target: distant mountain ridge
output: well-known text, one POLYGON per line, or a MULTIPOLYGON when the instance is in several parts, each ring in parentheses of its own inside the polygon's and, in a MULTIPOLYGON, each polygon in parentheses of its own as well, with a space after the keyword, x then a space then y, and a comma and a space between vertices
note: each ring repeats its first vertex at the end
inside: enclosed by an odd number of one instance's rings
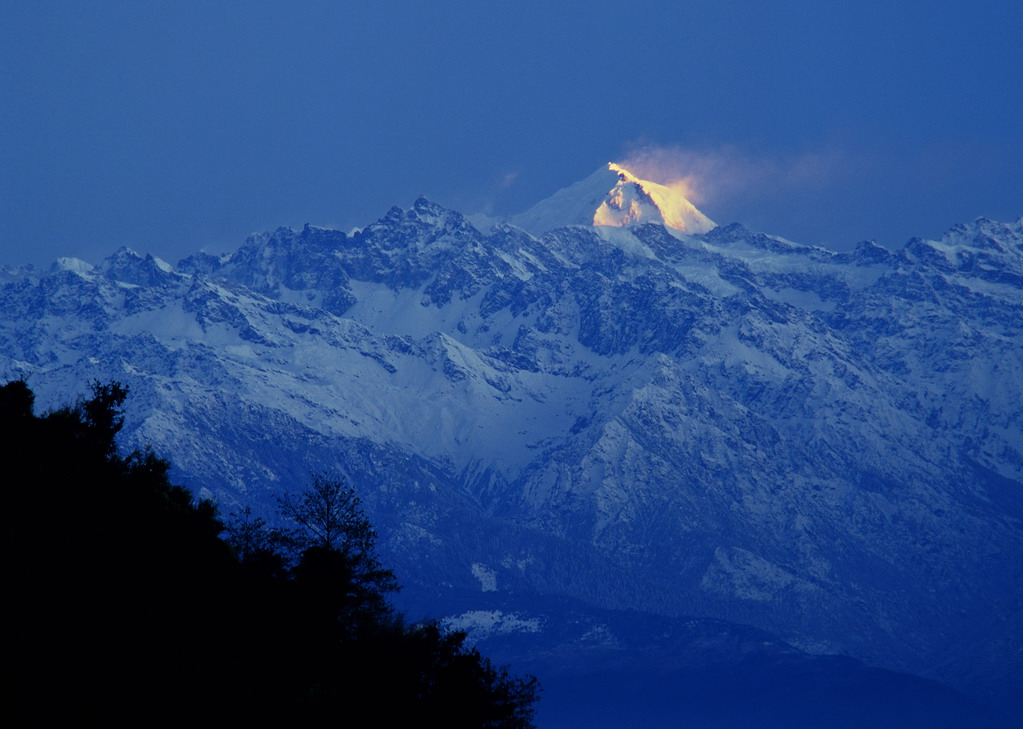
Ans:
POLYGON ((508 223, 483 234, 458 213, 422 198, 353 234, 307 226, 255 235, 228 257, 195 254, 174 265, 123 249, 96 266, 65 259, 47 272, 5 267, 0 278, 0 375, 25 378, 48 405, 81 393, 89 380, 119 380, 128 386, 127 445, 151 444, 174 462, 177 480, 230 506, 270 504, 273 492, 298 488, 316 471, 344 472, 359 486, 380 533, 382 553, 412 592, 448 591, 470 609, 474 594, 562 595, 595 606, 673 616, 708 616, 756 626, 811 652, 835 652, 944 681, 976 695, 1010 696, 1019 688, 1023 525, 1023 219, 1005 224, 982 219, 953 228, 938 241, 912 240, 897 254, 867 242, 847 254, 798 245, 732 224, 692 236, 654 224, 560 227, 538 238, 508 223))

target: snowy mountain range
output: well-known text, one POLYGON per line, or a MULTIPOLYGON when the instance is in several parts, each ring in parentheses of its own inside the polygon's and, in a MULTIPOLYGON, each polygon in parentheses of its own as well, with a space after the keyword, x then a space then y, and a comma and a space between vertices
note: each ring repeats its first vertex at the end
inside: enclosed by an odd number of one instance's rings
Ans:
POLYGON ((244 504, 269 511, 275 493, 303 488, 313 472, 343 473, 358 487, 381 536, 382 553, 416 601, 444 607, 468 630, 528 634, 543 630, 544 618, 505 607, 527 595, 666 618, 707 617, 753 626, 810 653, 837 653, 944 682, 973 695, 1006 703, 1023 691, 1023 281, 1023 219, 1007 224, 983 219, 955 227, 937 241, 913 240, 897 253, 867 242, 847 254, 789 242, 736 225, 716 226, 681 195, 613 165, 484 233, 459 214, 422 198, 351 234, 309 226, 254 235, 228 256, 197 253, 173 265, 123 248, 96 265, 62 258, 49 271, 10 267, 0 270, 0 375, 26 379, 47 407, 81 396, 91 380, 117 380, 129 387, 125 447, 151 446, 174 463, 176 480, 218 501, 225 513, 244 504))

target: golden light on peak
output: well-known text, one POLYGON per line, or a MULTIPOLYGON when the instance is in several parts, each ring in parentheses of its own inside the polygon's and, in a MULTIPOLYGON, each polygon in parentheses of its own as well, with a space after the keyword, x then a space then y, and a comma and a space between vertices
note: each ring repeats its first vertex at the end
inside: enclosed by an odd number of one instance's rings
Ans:
POLYGON ((689 200, 691 188, 687 180, 677 178, 665 184, 642 179, 620 164, 609 161, 608 170, 618 175, 618 182, 608 191, 604 200, 593 214, 593 225, 621 227, 644 222, 657 222, 682 232, 704 232, 715 225, 695 208, 689 200))

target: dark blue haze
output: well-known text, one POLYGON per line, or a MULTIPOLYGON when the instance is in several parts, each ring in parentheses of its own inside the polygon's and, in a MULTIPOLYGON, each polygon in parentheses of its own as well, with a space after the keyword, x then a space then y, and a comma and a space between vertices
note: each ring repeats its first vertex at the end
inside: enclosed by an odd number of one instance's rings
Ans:
POLYGON ((59 254, 97 260, 122 244, 173 260, 196 249, 231 250, 251 231, 305 223, 346 228, 376 220, 393 204, 408 205, 419 193, 466 212, 515 213, 612 160, 653 149, 680 175, 698 174, 701 207, 718 222, 734 221, 803 242, 845 248, 866 237, 897 247, 912 235, 935 237, 950 225, 982 215, 1007 221, 1023 214, 1023 43, 1023 5, 1002 0, 959 3, 783 0, 779 2, 503 2, 91 2, 7 0, 0 5, 0 261, 45 264, 59 254))

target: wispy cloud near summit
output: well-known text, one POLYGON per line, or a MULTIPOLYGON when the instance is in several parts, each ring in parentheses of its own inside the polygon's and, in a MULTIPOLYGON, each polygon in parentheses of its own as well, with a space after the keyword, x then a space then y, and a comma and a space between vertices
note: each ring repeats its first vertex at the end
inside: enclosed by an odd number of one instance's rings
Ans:
POLYGON ((623 165, 638 175, 667 186, 682 188, 688 198, 695 203, 723 206, 741 199, 766 199, 808 188, 819 188, 841 179, 852 170, 860 166, 852 156, 838 149, 827 149, 787 154, 750 153, 731 145, 714 148, 689 148, 677 145, 657 145, 645 143, 633 143, 628 146, 623 165))

